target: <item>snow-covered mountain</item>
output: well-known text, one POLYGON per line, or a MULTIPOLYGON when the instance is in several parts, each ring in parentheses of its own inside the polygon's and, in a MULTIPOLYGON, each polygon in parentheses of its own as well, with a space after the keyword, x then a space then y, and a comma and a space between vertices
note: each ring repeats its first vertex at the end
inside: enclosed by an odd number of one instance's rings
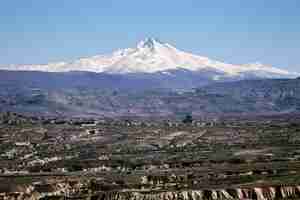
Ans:
POLYGON ((211 80, 218 80, 223 78, 234 77, 239 79, 243 79, 248 77, 261 78, 269 78, 294 77, 299 76, 299 74, 286 71, 281 69, 263 65, 259 63, 240 65, 229 64, 209 59, 209 58, 188 53, 177 49, 171 45, 152 38, 148 38, 138 43, 139 44, 134 48, 130 48, 116 51, 111 54, 105 55, 99 55, 87 58, 83 58, 70 62, 60 62, 41 65, 17 65, 1 66, 0 69, 5 70, 30 71, 62 72, 77 71, 86 71, 91 72, 117 74, 158 73, 164 73, 170 75, 177 70, 186 70, 192 72, 205 72, 209 71, 212 75, 211 80))

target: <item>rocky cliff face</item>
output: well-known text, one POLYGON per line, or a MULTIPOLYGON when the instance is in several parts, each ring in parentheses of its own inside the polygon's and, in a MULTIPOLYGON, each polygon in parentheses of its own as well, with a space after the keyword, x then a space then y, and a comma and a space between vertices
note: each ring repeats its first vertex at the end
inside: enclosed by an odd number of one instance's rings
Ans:
POLYGON ((239 199, 253 199, 262 200, 277 199, 294 198, 299 197, 300 188, 297 186, 281 186, 277 187, 249 188, 225 189, 215 189, 179 191, 152 192, 124 192, 122 193, 118 192, 106 193, 102 193, 92 196, 98 199, 117 200, 126 199, 143 200, 188 200, 217 200, 222 199, 226 200, 239 199))
POLYGON ((217 200, 221 199, 226 200, 244 200, 246 199, 253 200, 294 199, 300 198, 300 186, 276 186, 248 187, 230 188, 226 189, 222 188, 215 189, 181 190, 176 191, 160 190, 149 190, 146 188, 141 187, 141 189, 137 190, 124 189, 120 190, 115 190, 112 188, 106 191, 103 186, 94 183, 85 184, 80 182, 76 182, 64 182, 53 184, 36 184, 20 187, 14 192, 10 192, 0 193, 0 198, 7 200, 22 200, 51 199, 77 199, 100 200, 217 200))

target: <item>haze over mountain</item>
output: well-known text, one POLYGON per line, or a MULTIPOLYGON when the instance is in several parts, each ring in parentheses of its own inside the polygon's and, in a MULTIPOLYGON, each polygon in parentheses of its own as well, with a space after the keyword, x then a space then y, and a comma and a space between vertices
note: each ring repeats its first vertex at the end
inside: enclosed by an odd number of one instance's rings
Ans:
POLYGON ((153 38, 147 38, 144 40, 139 42, 135 48, 122 49, 106 55, 97 55, 92 57, 82 58, 69 62, 59 62, 40 65, 15 65, 1 66, 0 70, 33 71, 56 72, 83 71, 100 73, 117 74, 147 74, 162 73, 169 76, 176 75, 175 72, 184 70, 193 73, 204 75, 212 80, 245 79, 262 78, 293 78, 300 75, 292 72, 258 63, 239 65, 229 64, 207 58, 182 51, 167 43, 165 43, 153 38))

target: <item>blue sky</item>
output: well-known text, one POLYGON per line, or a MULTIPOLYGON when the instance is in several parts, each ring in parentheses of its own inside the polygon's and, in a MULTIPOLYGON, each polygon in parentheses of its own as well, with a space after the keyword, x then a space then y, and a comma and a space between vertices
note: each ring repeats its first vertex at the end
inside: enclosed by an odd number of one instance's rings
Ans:
POLYGON ((66 60, 71 60, 79 57, 107 53, 119 48, 132 47, 140 40, 146 37, 155 37, 172 44, 181 49, 219 60, 237 64, 257 61, 290 70, 300 72, 300 61, 299 57, 300 47, 300 0, 228 0, 224 1, 220 0, 186 0, 182 1, 176 0, 87 0, 83 1, 77 0, 9 0, 1 2, 0 13, 0 64, 19 63, 43 63, 66 60))

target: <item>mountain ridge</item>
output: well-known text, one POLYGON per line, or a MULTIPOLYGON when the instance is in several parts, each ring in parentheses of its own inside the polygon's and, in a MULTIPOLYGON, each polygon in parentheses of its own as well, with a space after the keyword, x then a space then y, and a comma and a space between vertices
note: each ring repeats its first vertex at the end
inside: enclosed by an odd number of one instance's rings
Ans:
MULTIPOLYGON (((246 114, 270 114, 291 113, 300 112, 300 79, 283 79, 243 80, 235 82, 222 82, 205 85, 197 88, 191 88, 196 84, 193 82, 181 89, 182 84, 189 84, 182 81, 175 84, 168 82, 162 82, 151 77, 141 80, 138 76, 128 80, 128 76, 118 75, 106 75, 89 72, 56 73, 40 72, 9 72, 2 71, 0 74, 0 111, 9 111, 39 115, 92 116, 177 116, 190 113, 196 116, 217 116, 229 114, 243 115, 246 114), (177 88, 171 89, 165 86, 171 85, 177 88)), ((190 81, 188 76, 186 82, 190 81)))
POLYGON ((98 55, 90 57, 82 58, 69 62, 58 62, 41 65, 15 65, 1 66, 0 70, 27 71, 63 72, 78 71, 86 71, 99 73, 120 74, 148 73, 167 72, 171 70, 186 69, 193 72, 200 72, 204 70, 215 71, 219 76, 211 76, 211 80, 231 77, 235 77, 247 78, 249 74, 261 78, 294 78, 300 75, 300 74, 261 64, 262 63, 256 63, 241 65, 228 64, 201 56, 179 50, 175 47, 169 44, 153 38, 147 38, 138 43, 135 48, 120 49, 110 54, 98 55))

